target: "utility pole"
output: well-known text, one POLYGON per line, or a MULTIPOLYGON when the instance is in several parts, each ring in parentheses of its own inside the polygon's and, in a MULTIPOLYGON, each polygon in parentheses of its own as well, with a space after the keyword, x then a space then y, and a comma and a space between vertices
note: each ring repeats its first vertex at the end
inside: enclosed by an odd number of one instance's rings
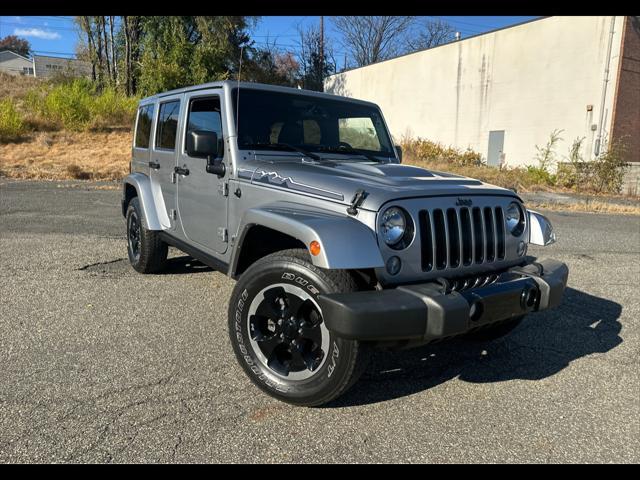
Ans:
POLYGON ((324 20, 323 22, 324 17, 320 15, 320 70, 322 78, 324 78, 324 20))

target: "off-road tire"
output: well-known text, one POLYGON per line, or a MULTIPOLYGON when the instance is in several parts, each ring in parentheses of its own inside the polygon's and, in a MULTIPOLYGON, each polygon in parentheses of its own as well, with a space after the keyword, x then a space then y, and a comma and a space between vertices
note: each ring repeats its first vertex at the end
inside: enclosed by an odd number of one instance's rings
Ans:
POLYGON ((519 326, 525 317, 525 314, 511 319, 500 322, 494 325, 465 335, 465 339, 476 342, 485 342, 495 340, 503 337, 511 333, 515 328, 519 326))
POLYGON ((147 221, 140 205, 138 197, 133 197, 129 203, 126 214, 126 218, 127 248, 129 260, 133 268, 140 273, 155 273, 161 271, 165 265, 168 253, 168 245, 160 239, 159 232, 149 230, 147 221), (139 233, 139 243, 136 249, 132 244, 134 243, 131 236, 134 222, 137 222, 139 233))
MULTIPOLYGON (((318 357, 325 360, 314 369, 310 368, 301 372, 310 378, 291 380, 289 371, 284 376, 269 367, 257 352, 254 327, 249 316, 249 310, 256 302, 262 305, 267 297, 266 293, 260 296, 260 292, 269 292, 272 284, 274 289, 300 288, 315 301, 320 294, 355 291, 357 287, 354 278, 346 271, 320 269, 311 263, 309 253, 302 249, 293 249, 274 253, 259 260, 246 270, 237 283, 230 299, 228 321, 230 339, 238 361, 251 380, 270 396, 292 404, 306 406, 319 406, 337 398, 353 385, 366 368, 370 354, 370 348, 363 343, 338 337, 325 328, 322 337, 324 346, 325 336, 329 335, 328 350, 318 357)), ((289 345, 281 345, 277 348, 294 348, 289 345)))

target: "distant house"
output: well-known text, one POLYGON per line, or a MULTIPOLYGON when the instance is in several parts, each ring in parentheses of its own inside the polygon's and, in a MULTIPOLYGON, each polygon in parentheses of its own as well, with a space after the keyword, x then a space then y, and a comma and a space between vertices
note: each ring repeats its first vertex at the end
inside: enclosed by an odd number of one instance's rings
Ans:
POLYGON ((61 73, 72 76, 91 76, 91 64, 80 60, 49 56, 39 55, 33 55, 34 71, 34 77, 50 77, 61 73))
POLYGON ((34 76, 34 67, 32 59, 23 56, 9 50, 0 51, 0 71, 13 75, 25 75, 34 76))
POLYGON ((52 77, 57 74, 62 74, 81 77, 82 76, 91 76, 91 64, 80 60, 41 55, 35 55, 31 58, 27 58, 12 51, 6 50, 0 52, 0 71, 15 75, 24 75, 42 78, 52 77))

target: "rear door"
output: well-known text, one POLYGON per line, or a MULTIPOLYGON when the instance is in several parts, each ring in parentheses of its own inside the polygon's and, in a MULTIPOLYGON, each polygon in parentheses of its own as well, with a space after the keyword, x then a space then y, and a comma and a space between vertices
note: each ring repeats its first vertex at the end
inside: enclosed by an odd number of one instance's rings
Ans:
POLYGON ((179 123, 182 94, 170 97, 165 97, 158 101, 153 144, 149 161, 151 185, 158 211, 160 221, 163 227, 170 229, 175 228, 176 194, 176 187, 174 169, 176 165, 176 158, 179 141, 179 123))
POLYGON ((224 139, 225 133, 222 126, 223 97, 221 88, 193 92, 185 95, 185 125, 177 164, 184 170, 188 170, 188 175, 178 175, 178 207, 180 220, 184 234, 189 241, 207 253, 214 254, 224 254, 227 248, 227 221, 228 179, 229 159, 225 158, 224 139), (222 178, 206 171, 207 160, 203 158, 193 158, 186 154, 186 139, 192 130, 214 131, 218 137, 220 154, 227 167, 227 173, 222 178))

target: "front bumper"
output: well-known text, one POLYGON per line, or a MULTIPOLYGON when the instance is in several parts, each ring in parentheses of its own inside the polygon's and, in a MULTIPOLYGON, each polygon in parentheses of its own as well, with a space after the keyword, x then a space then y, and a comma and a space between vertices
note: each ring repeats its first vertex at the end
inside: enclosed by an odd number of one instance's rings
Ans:
POLYGON ((533 262, 525 266, 512 268, 500 275, 497 281, 485 287, 469 290, 446 292, 439 283, 428 283, 402 286, 392 289, 377 291, 366 291, 321 295, 318 299, 327 328, 340 337, 365 341, 418 340, 427 342, 464 333, 486 325, 559 305, 567 283, 568 269, 565 264, 555 260, 548 259, 533 262))

